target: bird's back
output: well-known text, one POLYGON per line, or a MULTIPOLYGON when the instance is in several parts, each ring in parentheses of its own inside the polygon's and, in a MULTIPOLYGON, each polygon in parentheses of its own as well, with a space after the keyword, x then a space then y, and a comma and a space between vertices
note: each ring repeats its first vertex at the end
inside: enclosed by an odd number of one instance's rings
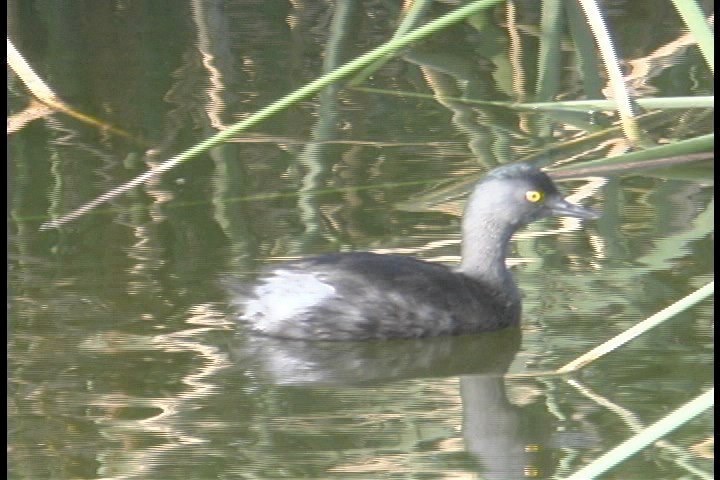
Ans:
POLYGON ((455 335, 495 330, 520 323, 520 300, 516 289, 487 285, 442 265, 421 261, 410 257, 367 253, 324 255, 287 263, 269 270, 254 289, 250 298, 242 302, 242 319, 255 331, 274 336, 321 340, 355 340, 393 338, 415 338, 445 335, 455 335))

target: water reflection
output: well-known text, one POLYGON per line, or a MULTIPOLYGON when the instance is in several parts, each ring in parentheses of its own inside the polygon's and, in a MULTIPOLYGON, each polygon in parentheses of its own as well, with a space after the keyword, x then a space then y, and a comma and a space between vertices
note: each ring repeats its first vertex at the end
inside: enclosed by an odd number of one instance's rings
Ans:
MULTIPOLYGON (((494 479, 519 478, 548 469, 547 411, 515 406, 508 398, 503 377, 518 353, 521 342, 521 329, 511 328, 479 335, 422 339, 361 342, 313 342, 248 335, 238 335, 230 349, 230 357, 235 369, 242 370, 242 374, 254 378, 258 383, 302 387, 363 388, 373 392, 381 386, 402 380, 460 376, 459 400, 462 413, 462 432, 466 461, 482 472, 483 478, 494 479)), ((364 467, 354 463, 335 466, 333 470, 348 473, 369 473, 364 467)), ((370 458, 378 462, 382 456, 377 453, 370 458)), ((295 394, 288 392, 286 399, 294 398, 295 394)))
POLYGON ((515 327, 487 334, 423 339, 358 342, 319 342, 281 339, 254 335, 240 338, 231 349, 231 358, 235 364, 253 372, 255 376, 271 383, 285 385, 358 385, 417 378, 444 377, 468 374, 480 374, 502 376, 507 370, 519 349, 521 341, 521 331, 515 327))
POLYGON ((546 477, 544 469, 549 468, 549 462, 542 460, 547 457, 547 428, 537 428, 543 417, 517 407, 509 401, 502 378, 479 376, 464 376, 460 381, 463 415, 463 437, 466 449, 482 466, 483 477, 489 479, 509 479, 535 477, 542 471, 542 477, 546 477))

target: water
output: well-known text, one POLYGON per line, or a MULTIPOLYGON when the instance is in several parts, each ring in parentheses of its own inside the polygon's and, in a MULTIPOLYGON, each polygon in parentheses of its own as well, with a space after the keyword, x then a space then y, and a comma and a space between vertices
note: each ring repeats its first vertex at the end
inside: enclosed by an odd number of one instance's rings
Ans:
MULTIPOLYGON (((512 375, 553 370, 707 283, 713 276, 713 213, 712 164, 696 163, 669 169, 583 177, 560 183, 578 202, 604 212, 599 221, 547 220, 517 234, 510 259, 524 298, 523 329, 484 336, 359 344, 309 344, 248 337, 237 328, 220 278, 229 273, 249 283, 264 264, 321 252, 365 250, 409 255, 456 265, 459 253, 459 208, 469 180, 496 164, 538 151, 548 118, 425 98, 389 96, 350 90, 302 103, 260 125, 240 141, 224 144, 57 230, 39 232, 41 222, 63 214, 127 180, 319 75, 327 42, 339 41, 337 55, 346 60, 389 37, 396 13, 370 2, 358 4, 344 36, 331 29, 329 11, 311 3, 303 10, 281 2, 258 5, 160 2, 106 3, 19 2, 9 5, 9 36, 41 76, 73 107, 128 133, 127 138, 60 114, 35 120, 9 136, 9 465, 11 478, 508 478, 565 476, 712 386, 712 299, 706 300, 588 367, 571 382, 554 377, 512 375)), ((479 48, 477 34, 463 24, 393 61, 369 81, 372 87, 503 100, 523 83, 503 77, 503 58, 479 48)), ((667 437, 667 444, 650 447, 611 470, 604 478, 712 478, 712 415, 708 411, 667 437)), ((658 96, 707 94, 712 88, 698 55, 692 52, 650 81, 658 96)), ((623 45, 644 56, 682 32, 660 28, 632 38, 633 16, 618 6, 611 16, 623 45)), ((711 117, 700 111, 675 111, 653 134, 660 137, 711 130, 711 117)), ((20 112, 28 103, 22 84, 9 73, 9 113, 20 112)), ((536 55, 532 27, 519 29, 526 56, 536 55)), ((539 12, 521 4, 520 25, 534 26, 539 12)), ((576 133, 567 123, 556 123, 556 137, 569 140, 576 133)), ((610 147, 589 145, 582 157, 604 156, 610 147)), ((500 52, 508 53, 505 37, 496 32, 500 52)), ((562 85, 572 85, 572 69, 565 70, 562 85)), ((526 75, 533 76, 533 62, 526 61, 526 75)))

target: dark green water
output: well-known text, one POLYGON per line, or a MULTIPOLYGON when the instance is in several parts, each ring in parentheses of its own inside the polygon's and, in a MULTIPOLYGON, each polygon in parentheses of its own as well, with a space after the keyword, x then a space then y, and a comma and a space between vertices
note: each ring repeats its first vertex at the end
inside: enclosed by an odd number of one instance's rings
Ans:
MULTIPOLYGON (((505 6, 495 9, 482 33, 462 23, 392 60, 365 83, 370 87, 431 95, 426 98, 379 94, 340 88, 299 104, 254 128, 247 136, 221 146, 55 230, 39 231, 41 222, 63 215, 319 76, 323 69, 357 56, 390 37, 399 14, 393 2, 337 2, 350 8, 346 18, 323 2, 83 2, 9 2, 8 35, 41 77, 73 108, 127 133, 126 137, 59 113, 31 121, 9 135, 8 458, 11 479, 179 478, 563 478, 713 385, 712 297, 587 367, 570 382, 554 377, 501 378, 501 374, 551 371, 713 280, 714 201, 712 163, 575 178, 560 185, 576 201, 604 212, 599 221, 547 220, 517 234, 510 259, 524 296, 523 331, 419 341, 323 345, 247 337, 237 326, 220 278, 232 274, 238 283, 249 283, 264 264, 322 252, 363 250, 405 254, 453 265, 459 261, 459 208, 469 181, 494 166, 585 135, 578 125, 597 119, 563 119, 437 99, 433 95, 508 101, 532 100, 537 73, 539 9, 520 1, 510 31, 505 6)), ((713 415, 708 411, 601 477, 623 479, 712 478, 713 415)), ((634 1, 607 12, 621 52, 629 59, 644 58, 683 35, 670 4, 634 1), (636 29, 637 18, 662 28, 636 29)), ((712 95, 712 78, 694 49, 656 64, 641 96, 712 95)), ((712 112, 677 110, 650 133, 657 142, 712 130, 712 112)), ((585 98, 569 50, 560 58, 558 97, 585 98)), ((26 89, 8 70, 9 116, 23 111, 30 101, 26 89)), ((621 149, 621 138, 595 143, 561 157, 599 158, 621 149)), ((436 17, 448 8, 438 2, 428 14, 436 17)))

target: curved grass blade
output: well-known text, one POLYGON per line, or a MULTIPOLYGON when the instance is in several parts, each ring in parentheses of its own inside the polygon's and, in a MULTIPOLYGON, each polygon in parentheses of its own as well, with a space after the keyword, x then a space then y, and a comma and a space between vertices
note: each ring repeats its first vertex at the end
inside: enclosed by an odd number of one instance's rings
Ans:
POLYGON ((714 405, 714 387, 692 400, 624 442, 620 444, 574 474, 565 480, 592 480, 611 468, 692 419, 714 405))
POLYGON ((618 111, 626 137, 635 144, 642 145, 645 141, 641 131, 634 119, 633 107, 623 79, 615 49, 609 34, 602 14, 595 0, 579 0, 589 25, 596 39, 608 76, 613 97, 618 102, 618 111))
POLYGON ((697 2, 690 0, 673 0, 674 6, 697 42, 702 55, 711 71, 714 75, 714 35, 697 2))
POLYGON ((458 8, 453 11, 399 37, 389 41, 309 83, 274 102, 235 124, 162 163, 124 184, 104 194, 63 216, 44 223, 40 226, 40 230, 44 230, 56 228, 83 215, 89 211, 110 200, 191 159, 208 150, 229 140, 238 134, 284 110, 308 97, 356 72, 379 59, 395 53, 414 42, 461 21, 480 10, 493 6, 503 0, 478 0, 458 8))
POLYGON ((714 281, 709 283, 687 296, 618 335, 612 339, 593 349, 569 363, 558 369, 556 373, 568 373, 580 369, 631 340, 675 315, 686 310, 714 293, 714 281))

